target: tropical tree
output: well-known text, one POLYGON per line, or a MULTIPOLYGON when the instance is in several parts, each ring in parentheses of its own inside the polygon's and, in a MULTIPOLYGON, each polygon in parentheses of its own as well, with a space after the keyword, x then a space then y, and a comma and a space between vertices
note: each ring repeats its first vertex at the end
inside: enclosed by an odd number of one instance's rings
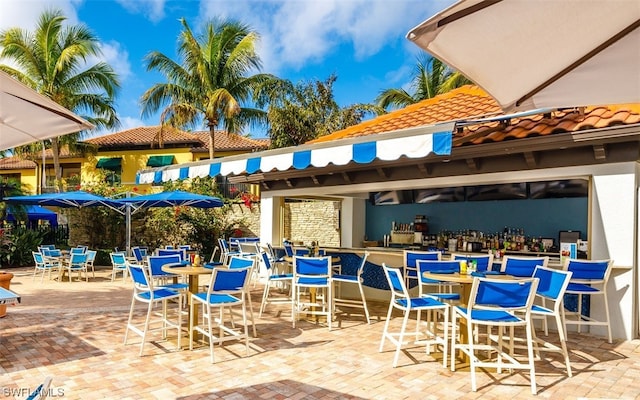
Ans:
POLYGON ((376 104, 383 109, 388 109, 389 107, 402 108, 426 99, 432 98, 439 94, 445 93, 461 86, 472 83, 471 81, 458 72, 451 70, 448 66, 438 59, 430 56, 425 53, 419 58, 411 80, 410 87, 414 90, 412 94, 401 88, 392 88, 381 91, 376 100, 376 104))
MULTIPOLYGON (((116 74, 111 66, 104 62, 98 62, 89 66, 90 59, 102 56, 99 39, 84 25, 63 26, 66 19, 61 10, 47 10, 40 15, 35 30, 31 32, 15 27, 0 32, 0 58, 13 64, 0 64, 0 69, 66 108, 78 114, 99 128, 113 128, 120 125, 113 105, 116 93, 120 85, 116 74)), ((61 142, 75 142, 80 137, 78 133, 64 136, 64 139, 58 138, 51 139, 56 180, 60 181, 61 173, 59 162, 61 142)))
POLYGON ((266 113, 262 110, 249 106, 255 89, 267 81, 278 79, 268 74, 251 74, 252 71, 260 71, 261 61, 255 48, 260 36, 247 26, 236 21, 215 19, 208 22, 201 35, 195 36, 185 19, 179 20, 183 26, 178 42, 178 62, 159 52, 151 52, 146 56, 147 70, 156 70, 165 76, 167 83, 156 83, 142 95, 142 116, 149 116, 161 109, 161 123, 181 128, 196 127, 202 123, 209 128, 209 156, 213 159, 215 151, 215 129, 220 128, 231 134, 239 133, 250 124, 266 123, 266 113))
POLYGON ((333 92, 333 85, 337 79, 336 75, 332 75, 324 81, 304 81, 294 85, 290 82, 285 81, 277 85, 266 85, 259 90, 258 104, 269 104, 268 114, 269 126, 268 132, 272 148, 278 148, 298 145, 308 141, 360 123, 367 113, 373 113, 382 111, 377 107, 370 104, 356 104, 341 108, 335 100, 333 92))

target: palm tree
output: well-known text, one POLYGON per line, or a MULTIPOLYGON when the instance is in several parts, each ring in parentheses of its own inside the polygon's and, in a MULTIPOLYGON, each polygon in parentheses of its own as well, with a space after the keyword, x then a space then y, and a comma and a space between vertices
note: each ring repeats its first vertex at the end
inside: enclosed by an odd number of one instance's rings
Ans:
MULTIPOLYGON (((66 18, 59 9, 42 12, 33 33, 16 27, 0 32, 0 59, 10 60, 16 67, 0 63, 0 69, 66 108, 78 114, 99 128, 113 128, 120 125, 113 105, 116 92, 120 85, 116 73, 108 64, 101 62, 91 65, 87 64, 89 57, 98 57, 102 55, 99 41, 89 29, 82 25, 62 27, 66 18)), ((81 134, 77 133, 51 139, 56 180, 60 180, 61 174, 59 162, 60 148, 62 143, 76 142, 81 134)))
POLYGON ((453 71, 440 60, 425 54, 419 58, 411 82, 411 86, 414 91, 413 95, 401 88, 393 88, 384 90, 376 97, 376 102, 378 106, 384 109, 391 107, 402 108, 426 99, 432 98, 439 94, 445 93, 454 89, 472 82, 457 71, 453 71))
POLYGON ((245 106, 252 98, 255 89, 266 82, 277 78, 268 74, 248 75, 253 70, 258 71, 261 67, 261 62, 255 48, 259 35, 240 22, 229 20, 213 20, 207 23, 202 35, 196 37, 184 18, 182 18, 183 31, 179 35, 178 62, 159 52, 151 52, 146 57, 148 71, 157 70, 166 77, 167 83, 156 83, 142 95, 142 116, 149 116, 162 108, 161 123, 181 128, 194 127, 203 121, 209 129, 209 157, 213 159, 215 151, 214 130, 219 126, 228 133, 241 133, 242 129, 253 123, 266 123, 266 113, 259 109, 245 106))

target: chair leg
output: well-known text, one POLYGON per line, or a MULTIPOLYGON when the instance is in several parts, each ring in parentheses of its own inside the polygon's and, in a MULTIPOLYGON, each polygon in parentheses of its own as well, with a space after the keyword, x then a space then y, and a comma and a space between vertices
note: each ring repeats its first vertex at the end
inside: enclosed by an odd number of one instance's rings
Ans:
POLYGON ((259 311, 259 318, 262 318, 262 315, 266 306, 268 299, 270 284, 271 281, 267 278, 267 282, 266 282, 264 287, 262 299, 259 311))
POLYGON ((362 301, 362 305, 364 310, 367 322, 367 324, 370 324, 371 323, 370 318, 370 316, 367 304, 366 305, 366 300, 362 284, 358 284, 361 296, 362 301))
POLYGON ((132 298, 128 320, 127 325, 125 331, 124 341, 124 345, 128 344, 127 343, 128 334, 131 324, 133 316, 135 305, 135 298, 132 298))
POLYGON ((532 344, 533 342, 533 335, 532 333, 533 329, 532 322, 526 325, 527 344, 528 343, 527 349, 528 351, 528 360, 530 373, 531 387, 531 393, 536 396, 537 392, 535 374, 535 366, 533 350, 532 344))
POLYGON ((474 347, 474 343, 473 328, 471 323, 468 319, 467 324, 467 334, 469 339, 468 346, 468 350, 470 362, 471 379, 472 391, 475 392, 477 391, 476 378, 476 359, 474 347))
POLYGON ((612 344, 612 335, 610 319, 608 303, 606 292, 606 291, 603 290, 604 303, 605 309, 606 321, 608 336, 608 343, 612 344))
POLYGON ((402 326, 400 331, 398 340, 396 344, 396 349, 392 366, 395 368, 397 365, 397 363, 402 345, 403 345, 404 335, 410 312, 410 310, 405 310, 404 312, 402 326))
POLYGON ((145 320, 141 344, 140 351, 139 355, 142 356, 143 354, 144 345, 146 341, 147 331, 148 331, 150 319, 152 311, 153 304, 149 303, 147 312, 145 320))
POLYGON ((452 312, 451 335, 451 351, 450 360, 451 358, 450 369, 453 373, 454 372, 456 367, 456 359, 455 355, 456 347, 456 334, 457 320, 457 316, 455 311, 452 312))
POLYGON ((563 321, 561 320, 561 316, 556 314, 555 318, 559 336, 561 347, 567 370, 568 377, 572 377, 572 373, 569 356, 566 342, 566 338, 567 338, 565 329, 563 321))
POLYGON ((387 316, 383 330, 383 332, 379 348, 379 352, 383 352, 383 347, 388 334, 388 330, 390 323, 392 313, 393 309, 393 305, 391 302, 388 311, 387 316))

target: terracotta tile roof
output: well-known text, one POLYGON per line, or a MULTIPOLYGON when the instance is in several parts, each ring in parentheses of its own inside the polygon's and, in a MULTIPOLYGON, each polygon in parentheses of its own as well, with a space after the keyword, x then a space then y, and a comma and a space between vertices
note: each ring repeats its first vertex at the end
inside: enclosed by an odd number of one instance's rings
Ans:
MULTIPOLYGON (((157 142, 156 138, 160 130, 160 125, 156 126, 147 126, 134 128, 114 133, 85 140, 85 142, 96 145, 100 148, 108 148, 147 147, 151 148, 152 142, 157 148, 157 142)), ((173 147, 178 147, 181 145, 192 148, 195 151, 208 151, 209 136, 208 131, 187 132, 170 127, 164 127, 164 144, 173 147)), ((268 141, 252 139, 238 135, 229 135, 222 131, 215 131, 215 142, 216 150, 227 151, 246 151, 267 149, 269 145, 268 141)))
MULTIPOLYGON (((624 104, 620 105, 600 106, 559 110, 544 114, 538 114, 511 119, 508 125, 500 125, 500 122, 486 122, 465 126, 462 130, 454 133, 454 147, 540 136, 566 132, 574 132, 587 129, 602 128, 620 125, 640 124, 640 104, 624 104)), ((381 133, 423 125, 455 120, 470 120, 503 115, 496 102, 478 86, 467 85, 449 92, 373 119, 317 139, 308 143, 320 142, 381 133)))
POLYGON ((23 169, 31 169, 37 166, 35 162, 28 160, 20 158, 20 157, 15 156, 13 157, 0 158, 0 170, 23 169))
POLYGON ((459 146, 464 145, 497 142, 530 137, 544 136, 558 133, 573 132, 590 129, 604 128, 619 125, 625 125, 640 124, 640 104, 624 104, 620 105, 598 106, 553 111, 547 114, 537 114, 520 118, 515 118, 510 121, 509 125, 500 127, 498 122, 486 123, 466 127, 461 134, 454 135, 454 144, 457 140, 459 146))
MULTIPOLYGON (((159 126, 146 126, 133 128, 122 131, 85 140, 86 143, 90 143, 96 145, 100 148, 116 147, 120 148, 129 147, 151 146, 159 133, 161 127, 159 126)), ((164 145, 184 144, 192 147, 200 145, 200 141, 197 136, 171 127, 163 127, 164 145)))
MULTIPOLYGON (((235 134, 228 134, 223 131, 215 131, 215 145, 216 151, 238 151, 261 150, 265 150, 269 148, 271 142, 267 139, 255 139, 235 134)), ((194 133, 204 145, 193 149, 194 152, 208 152, 209 144, 209 131, 198 131, 194 133)))
POLYGON ((492 116, 501 113, 501 109, 492 97, 476 86, 467 85, 447 93, 417 103, 347 128, 311 141, 308 143, 322 142, 386 132, 419 126, 454 120, 492 116))

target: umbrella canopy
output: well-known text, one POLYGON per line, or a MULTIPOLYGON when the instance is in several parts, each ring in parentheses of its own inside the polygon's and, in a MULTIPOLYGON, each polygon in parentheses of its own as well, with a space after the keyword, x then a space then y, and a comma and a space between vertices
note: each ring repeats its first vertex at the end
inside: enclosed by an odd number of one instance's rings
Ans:
POLYGON ((126 204, 130 204, 137 209, 141 208, 162 207, 187 206, 199 208, 208 208, 223 207, 223 202, 219 198, 192 193, 184 191, 168 191, 154 194, 140 196, 120 199, 119 201, 126 204))
POLYGON ((0 71, 0 151, 37 141, 93 128, 94 126, 53 101, 19 82, 4 72, 0 71))
MULTIPOLYGON (((56 213, 43 207, 36 205, 28 205, 25 210, 26 212, 27 218, 30 223, 37 223, 38 220, 44 220, 48 221, 50 225, 54 227, 58 226, 57 215, 56 213)), ((7 221, 15 221, 16 219, 11 209, 10 208, 6 216, 7 221)))
POLYGON ((74 191, 70 192, 48 193, 38 195, 22 196, 17 196, 7 197, 5 200, 9 203, 28 205, 54 206, 66 208, 75 208, 99 206, 107 206, 114 209, 119 210, 123 208, 123 204, 118 201, 109 199, 90 193, 83 191, 74 191))
POLYGON ((636 0, 531 1, 517 0, 462 0, 423 22, 408 33, 408 39, 469 78, 495 98, 505 112, 519 111, 543 108, 560 108, 581 106, 640 102, 640 3, 636 0))

